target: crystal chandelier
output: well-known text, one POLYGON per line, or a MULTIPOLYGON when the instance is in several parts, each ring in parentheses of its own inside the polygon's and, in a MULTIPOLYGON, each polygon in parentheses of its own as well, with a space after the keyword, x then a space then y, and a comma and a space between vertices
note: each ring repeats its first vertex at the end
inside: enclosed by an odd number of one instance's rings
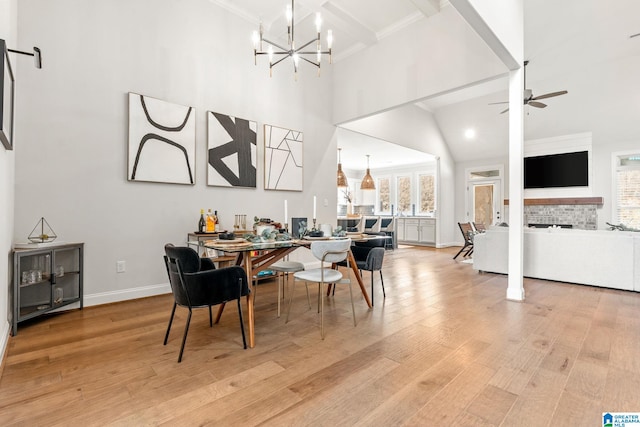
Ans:
POLYGON ((272 76, 272 70, 274 66, 282 62, 288 57, 292 58, 296 80, 300 59, 318 67, 318 75, 320 75, 321 60, 323 55, 328 55, 330 65, 332 62, 332 43, 333 41, 332 30, 328 30, 326 40, 327 46, 327 50, 323 51, 321 43, 321 30, 322 20, 320 13, 316 13, 315 23, 316 27, 317 37, 298 47, 296 45, 294 34, 294 0, 291 0, 291 6, 287 5, 286 11, 288 47, 284 47, 277 43, 264 38, 263 24, 261 23, 258 31, 254 31, 252 36, 254 48, 254 62, 257 66, 257 55, 268 55, 270 76, 272 76), (304 51, 308 47, 315 43, 315 50, 304 51), (267 51, 263 50, 263 42, 268 45, 267 51), (273 62, 276 55, 281 57, 273 62))

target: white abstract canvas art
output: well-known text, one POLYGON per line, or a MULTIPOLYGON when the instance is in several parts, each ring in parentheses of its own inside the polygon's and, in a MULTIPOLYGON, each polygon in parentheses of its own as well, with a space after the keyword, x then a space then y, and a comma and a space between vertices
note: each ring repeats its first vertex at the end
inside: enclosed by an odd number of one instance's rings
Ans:
POLYGON ((256 147, 257 137, 257 122, 213 112, 207 112, 208 134, 207 173, 207 184, 211 186, 236 187, 256 188, 256 166, 257 151, 256 147))
POLYGON ((264 125, 265 155, 265 190, 278 190, 303 191, 303 132, 281 128, 269 125, 264 125))
POLYGON ((129 92, 129 135, 128 158, 128 180, 133 181, 139 181, 186 184, 194 185, 195 181, 195 116, 193 107, 184 106, 129 92))

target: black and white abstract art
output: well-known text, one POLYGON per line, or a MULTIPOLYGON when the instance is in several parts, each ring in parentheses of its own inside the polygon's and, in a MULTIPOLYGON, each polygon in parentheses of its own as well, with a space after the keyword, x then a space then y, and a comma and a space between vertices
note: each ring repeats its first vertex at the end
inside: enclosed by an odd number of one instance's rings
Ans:
POLYGON ((303 191, 303 132, 281 128, 269 125, 264 125, 265 155, 265 190, 278 190, 303 191))
POLYGON ((193 107, 184 106, 129 92, 129 136, 128 159, 128 180, 133 181, 139 181, 186 184, 195 184, 195 115, 193 107))
POLYGON ((208 112, 207 116, 208 128, 208 137, 207 182, 209 186, 238 187, 256 188, 257 138, 257 123, 252 121, 214 112, 208 112))

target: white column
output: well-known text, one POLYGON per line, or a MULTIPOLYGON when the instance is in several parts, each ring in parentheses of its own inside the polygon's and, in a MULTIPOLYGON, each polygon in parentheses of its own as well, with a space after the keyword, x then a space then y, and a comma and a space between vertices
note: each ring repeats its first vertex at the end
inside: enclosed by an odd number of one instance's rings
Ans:
POLYGON ((509 243, 508 247, 509 253, 507 299, 521 301, 525 300, 525 294, 523 284, 523 149, 524 141, 523 118, 524 107, 523 102, 524 83, 523 78, 523 67, 510 71, 509 86, 509 209, 509 243))

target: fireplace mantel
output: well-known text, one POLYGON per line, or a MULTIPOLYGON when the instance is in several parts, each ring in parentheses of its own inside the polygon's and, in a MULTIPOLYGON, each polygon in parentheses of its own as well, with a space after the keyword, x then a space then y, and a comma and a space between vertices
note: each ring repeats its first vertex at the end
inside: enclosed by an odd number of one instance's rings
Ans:
MULTIPOLYGON (((540 198, 524 199, 524 205, 594 205, 603 206, 603 197, 572 197, 570 198, 540 198)), ((504 202, 505 205, 509 205, 509 199, 505 199, 504 202)))

